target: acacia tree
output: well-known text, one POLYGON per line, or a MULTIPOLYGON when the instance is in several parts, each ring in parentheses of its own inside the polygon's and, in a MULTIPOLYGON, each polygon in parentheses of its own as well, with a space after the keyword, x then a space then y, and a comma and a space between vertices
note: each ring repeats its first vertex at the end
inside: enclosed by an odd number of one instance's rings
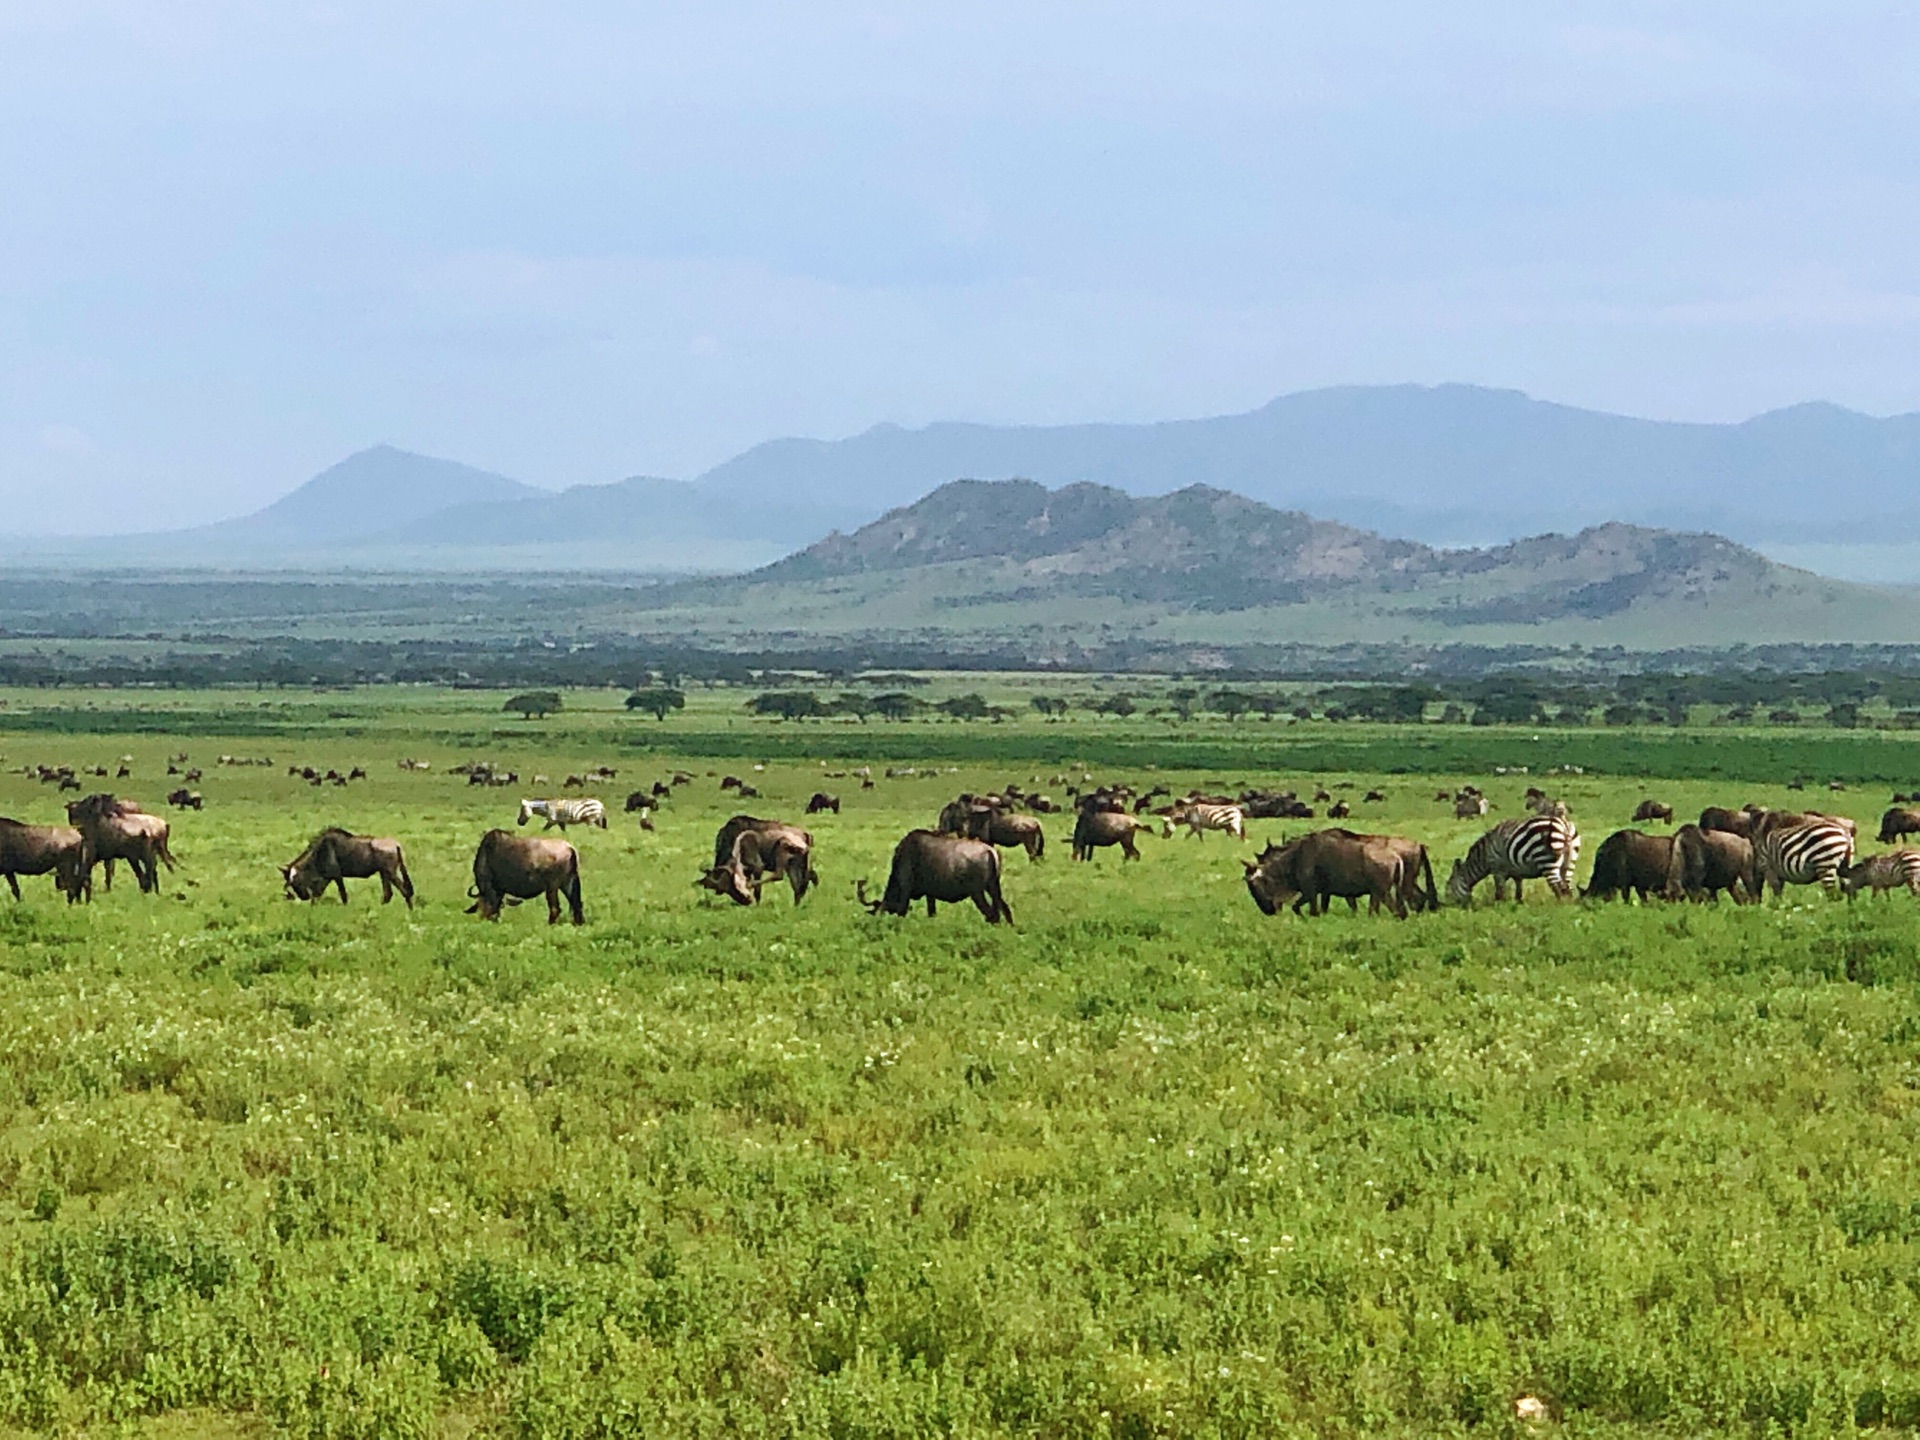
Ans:
POLYGON ((657 721, 663 721, 668 712, 685 709, 685 694, 679 689, 664 685, 640 688, 629 694, 624 702, 629 711, 640 710, 652 713, 657 721))
POLYGON ((515 695, 505 701, 502 708, 504 712, 519 714, 523 719, 542 718, 562 709, 561 695, 553 691, 531 691, 515 695))

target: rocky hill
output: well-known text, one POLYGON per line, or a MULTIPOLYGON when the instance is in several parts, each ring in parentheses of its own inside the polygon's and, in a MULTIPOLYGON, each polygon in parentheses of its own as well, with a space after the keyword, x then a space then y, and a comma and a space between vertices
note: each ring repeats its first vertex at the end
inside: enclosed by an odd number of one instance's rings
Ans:
POLYGON ((1920 618, 1920 598, 1834 582, 1783 566, 1719 536, 1612 523, 1485 548, 1442 549, 1271 507, 1216 488, 1195 485, 1166 496, 1136 498, 1110 487, 1079 483, 1054 490, 1030 481, 958 481, 848 534, 834 534, 777 563, 743 576, 665 587, 648 603, 645 624, 709 634, 1118 633, 1243 641, 1284 634, 1328 639, 1723 645, 1762 639, 1902 639, 1920 618))

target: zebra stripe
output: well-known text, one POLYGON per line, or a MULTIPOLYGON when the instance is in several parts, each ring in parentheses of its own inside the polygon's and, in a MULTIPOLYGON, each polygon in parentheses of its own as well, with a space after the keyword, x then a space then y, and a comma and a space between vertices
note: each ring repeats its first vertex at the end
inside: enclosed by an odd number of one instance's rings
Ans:
MULTIPOLYGON (((1762 828, 1753 840, 1755 872, 1761 884, 1768 884, 1777 899, 1786 884, 1819 884, 1831 895, 1839 891, 1840 871, 1851 862, 1854 851, 1854 831, 1845 821, 1828 817, 1812 817, 1796 824, 1762 828)), ((1759 885, 1754 886, 1756 899, 1759 895, 1759 885)))
POLYGON ((1224 804, 1191 803, 1176 808, 1168 815, 1165 835, 1170 836, 1174 825, 1185 825, 1193 838, 1201 838, 1206 830, 1221 831, 1241 840, 1245 840, 1244 813, 1239 805, 1224 804))
POLYGON ((1579 836, 1572 822, 1562 815, 1544 815, 1500 822, 1476 841, 1463 859, 1455 863, 1448 882, 1448 901, 1459 906, 1467 903, 1475 885, 1491 875, 1495 880, 1495 899, 1504 899, 1505 883, 1512 879, 1516 901, 1521 898, 1521 881, 1544 878, 1555 896, 1566 899, 1572 892, 1573 871, 1579 854, 1579 836))
POLYGON ((1842 869, 1841 884, 1851 898, 1864 888, 1877 895, 1903 886, 1916 896, 1920 896, 1920 850, 1902 848, 1861 860, 1842 869))
POLYGON ((545 828, 559 827, 564 831, 569 825, 591 824, 603 829, 607 827, 605 808, 600 800, 593 798, 564 798, 560 799, 522 799, 517 824, 523 825, 536 816, 546 820, 545 828))

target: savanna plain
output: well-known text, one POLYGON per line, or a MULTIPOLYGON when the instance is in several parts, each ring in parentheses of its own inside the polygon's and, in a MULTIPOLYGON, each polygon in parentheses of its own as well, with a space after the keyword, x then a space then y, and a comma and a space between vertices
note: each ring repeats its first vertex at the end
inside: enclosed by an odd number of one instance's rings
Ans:
POLYGON ((1890 791, 1920 780, 1920 743, 1906 735, 1146 721, 778 722, 748 718, 736 692, 697 696, 664 723, 623 711, 620 691, 573 691, 547 720, 512 719, 494 692, 367 688, 349 693, 18 691, 0 697, 0 814, 51 824, 62 799, 23 764, 130 765, 130 779, 93 782, 161 810, 169 755, 188 754, 206 809, 170 814, 179 866, 147 897, 127 877, 79 907, 36 879, 0 915, 0 1421, 22 1432, 243 1436, 1091 1436, 1808 1434, 1920 1426, 1920 912, 1910 897, 1835 903, 1803 889, 1760 907, 1492 901, 1414 918, 1261 916, 1244 890, 1240 860, 1302 822, 1254 821, 1255 842, 1147 839, 1140 862, 1069 860, 1067 816, 1049 816, 1046 858, 1006 857, 1014 927, 988 927, 969 906, 872 917, 854 903, 856 878, 882 885, 892 844, 960 791, 1079 777, 1211 788, 1324 786, 1356 803, 1353 825, 1426 841, 1441 873, 1487 822, 1456 820, 1435 793, 1472 780, 1509 817, 1532 782, 1571 805, 1585 858, 1650 794, 1675 806, 1812 803, 1875 825, 1890 791), (488 924, 465 913, 474 844, 529 796, 604 763, 610 827, 578 830, 588 924, 549 926, 537 901, 488 924), (720 822, 740 809, 808 824, 823 884, 796 909, 783 888, 742 909, 695 888, 720 822), (356 881, 348 904, 286 900, 276 867, 325 824, 401 839, 420 898, 412 912, 356 881), (619 803, 679 767, 693 773, 641 830, 619 803), (481 758, 521 772, 518 788, 471 787, 448 768, 481 758), (288 765, 369 771, 346 788, 306 786, 288 765), (1784 788, 1797 769, 1849 787, 1813 797, 1784 788), (838 794, 841 813, 800 816, 815 789, 838 794), (744 805, 718 786, 730 773, 762 792, 744 805))

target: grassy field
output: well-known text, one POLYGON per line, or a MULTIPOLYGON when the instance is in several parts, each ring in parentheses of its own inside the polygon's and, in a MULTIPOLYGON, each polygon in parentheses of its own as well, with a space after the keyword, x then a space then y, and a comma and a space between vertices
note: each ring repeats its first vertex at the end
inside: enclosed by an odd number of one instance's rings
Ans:
POLYGON ((1762 909, 1530 903, 1411 918, 1264 919, 1247 899, 1232 842, 1147 841, 1139 865, 1071 865, 1059 816, 1043 863, 1007 862, 1016 929, 990 929, 969 909, 874 919, 852 903, 856 878, 882 879, 892 842, 959 790, 1060 775, 1387 789, 1357 820, 1427 840, 1443 870, 1480 827, 1451 819, 1434 792, 1471 778, 1510 816, 1530 781, 1569 800, 1591 853, 1647 793, 1676 804, 1806 801, 1780 783, 1798 770, 1855 784, 1817 802, 1873 822, 1895 777, 1920 775, 1920 745, 1898 735, 1490 730, 1125 722, 787 726, 745 719, 738 694, 699 697, 666 727, 620 713, 618 693, 570 694, 560 717, 528 724, 500 716, 498 693, 17 692, 0 697, 0 814, 50 822, 59 798, 20 765, 134 762, 119 791, 159 806, 170 752, 203 766, 207 810, 174 819, 179 869, 152 898, 127 885, 70 909, 40 880, 0 915, 0 1422, 23 1430, 170 1435, 1155 1436, 1807 1433, 1920 1424, 1920 911, 1907 899, 1845 906, 1800 893, 1762 909), (519 799, 599 762, 620 768, 609 801, 681 764, 697 774, 644 831, 578 832, 589 925, 549 928, 533 904, 490 926, 463 914, 473 846, 519 799), (841 794, 844 813, 814 817, 822 890, 741 911, 691 886, 730 803, 720 773, 757 784, 754 813, 794 816, 817 787, 841 794), (421 906, 284 902, 274 867, 327 822, 403 839, 421 906), (461 758, 492 758, 527 777, 515 791, 470 788, 445 770, 461 758), (287 765, 370 769, 348 790, 307 788, 287 765), (877 767, 874 791, 821 775, 862 759, 877 767))

